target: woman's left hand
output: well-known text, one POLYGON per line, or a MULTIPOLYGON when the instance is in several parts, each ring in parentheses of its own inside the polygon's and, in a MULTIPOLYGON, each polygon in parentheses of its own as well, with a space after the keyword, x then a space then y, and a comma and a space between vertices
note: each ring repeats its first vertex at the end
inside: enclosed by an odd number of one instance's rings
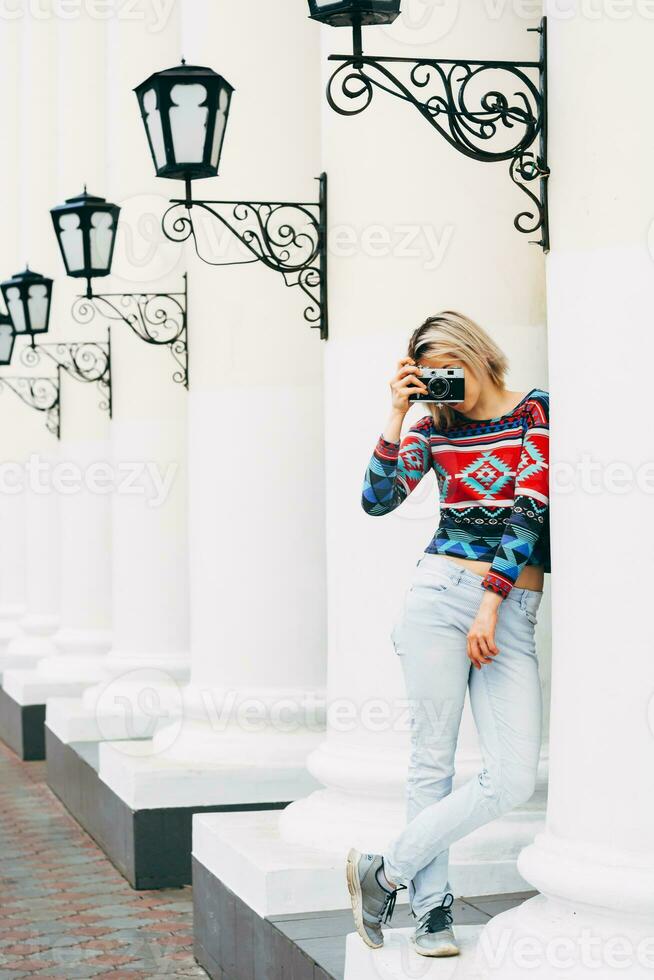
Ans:
POLYGON ((502 597, 485 589, 476 617, 471 626, 467 636, 467 653, 474 667, 480 669, 484 663, 491 663, 493 658, 499 651, 494 639, 499 607, 502 601, 502 597))

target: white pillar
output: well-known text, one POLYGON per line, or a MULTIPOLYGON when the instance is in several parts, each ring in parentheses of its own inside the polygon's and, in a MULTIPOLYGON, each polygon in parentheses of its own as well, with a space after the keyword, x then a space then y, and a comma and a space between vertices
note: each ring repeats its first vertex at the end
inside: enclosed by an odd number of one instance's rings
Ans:
MULTIPOLYGON (((138 338, 123 320, 112 320, 113 418, 111 428, 111 453, 117 487, 112 499, 112 648, 104 663, 105 682, 86 689, 80 703, 53 700, 48 706, 47 723, 63 741, 81 739, 122 738, 151 732, 150 725, 172 708, 181 710, 179 683, 189 676, 186 462, 186 428, 187 392, 172 379, 178 368, 167 346, 156 347, 138 338)), ((96 293, 183 292, 182 252, 164 246, 161 233, 156 230, 166 201, 157 189, 133 87, 150 74, 180 61, 177 8, 166 8, 164 21, 155 23, 155 10, 145 5, 130 16, 111 18, 107 25, 107 95, 105 140, 107 163, 106 197, 122 206, 112 278, 94 284, 96 293)), ((106 323, 100 311, 93 322, 106 323)))
MULTIPOLYGON (((56 653, 39 661, 35 668, 5 678, 14 696, 23 704, 44 703, 50 695, 73 696, 101 677, 102 655, 109 651, 111 584, 110 498, 94 490, 87 480, 93 466, 109 463, 109 417, 98 405, 107 397, 93 384, 80 383, 62 372, 61 405, 62 438, 59 445, 58 474, 69 475, 68 490, 58 481, 51 491, 58 494, 62 528, 58 558, 61 587, 61 624, 53 639, 56 653)), ((105 23, 80 10, 74 18, 55 21, 57 48, 57 168, 56 195, 49 203, 50 207, 82 191, 86 183, 92 192, 104 192, 104 118, 97 105, 102 101, 105 75, 105 23)), ((38 340, 40 344, 94 341, 108 342, 105 331, 76 324, 70 310, 81 288, 80 281, 66 278, 59 255, 52 273, 56 278, 50 334, 38 340)), ((47 354, 40 354, 38 371, 51 374, 56 368, 47 354)), ((54 243, 54 233, 46 210, 41 216, 43 232, 54 243)))
POLYGON ((632 12, 618 23, 606 14, 593 19, 571 9, 564 18, 553 10, 550 19, 550 133, 552 249, 547 264, 552 409, 553 663, 550 782, 546 829, 519 855, 519 871, 542 894, 487 923, 478 952, 476 976, 500 978, 574 976, 575 980, 649 977, 654 966, 654 770, 652 763, 654 665, 649 627, 652 563, 651 369, 654 339, 650 326, 654 304, 651 161, 654 157, 654 132, 643 120, 650 113, 653 23, 632 12), (615 391, 616 369, 628 386, 624 394, 615 391), (629 99, 624 98, 624 79, 629 79, 629 99))
MULTIPOLYGON (((101 777, 133 807, 286 801, 315 787, 304 761, 324 730, 325 600, 322 386, 323 340, 302 318, 308 297, 261 263, 221 268, 208 266, 189 255, 191 382, 189 401, 189 490, 192 677, 184 696, 184 723, 180 730, 163 730, 153 739, 151 761, 125 759, 126 746, 101 746, 101 777)), ((318 37, 300 11, 248 1, 226 7, 185 0, 182 6, 182 51, 188 63, 211 66, 235 86, 219 179, 194 184, 196 197, 242 200, 318 201, 319 148, 318 37), (292 59, 279 58, 283 46, 295 52, 292 59), (244 63, 241 39, 247 38, 248 58, 244 63)), ((196 208, 193 215, 210 258, 243 259, 244 250, 196 208)), ((178 188, 167 182, 169 196, 179 196, 178 188)))
MULTIPOLYGON (((56 107, 56 30, 48 3, 41 5, 42 18, 25 17, 21 28, 20 69, 18 77, 20 122, 18 148, 20 175, 18 182, 19 230, 18 254, 14 258, 14 271, 19 271, 27 260, 32 268, 48 276, 55 273, 56 245, 50 236, 48 211, 55 191, 55 167, 44 166, 43 161, 56 159, 57 146, 56 107)), ((22 632, 9 643, 7 652, 14 662, 29 667, 39 658, 57 652, 52 638, 59 624, 60 590, 58 557, 59 541, 59 513, 57 496, 48 490, 40 491, 33 485, 26 493, 26 564, 27 598, 26 614, 20 623, 22 632)), ((25 448, 38 457, 35 463, 50 471, 57 458, 56 439, 45 430, 44 415, 19 404, 12 393, 4 392, 4 398, 12 400, 12 413, 24 412, 26 431, 31 434, 25 448)), ((23 375, 31 373, 20 363, 20 351, 25 341, 17 340, 13 364, 6 374, 23 375)), ((11 694, 8 672, 3 674, 3 688, 11 694)), ((30 483, 43 484, 42 476, 30 483)))
MULTIPOLYGON (((309 770, 326 787, 286 808, 279 817, 205 815, 195 818, 194 855, 264 914, 342 907, 348 900, 343 888, 343 857, 349 846, 379 851, 403 825, 408 736, 403 677, 389 637, 414 565, 436 530, 438 516, 436 483, 431 476, 401 509, 382 519, 372 519, 361 509, 362 476, 390 409, 388 382, 414 328, 439 309, 458 308, 485 325, 511 358, 513 388, 545 387, 543 257, 513 226, 514 215, 525 206, 520 192, 510 181, 507 164, 483 165, 456 152, 408 105, 378 91, 364 114, 345 119, 326 106, 321 91, 323 163, 330 177, 330 337, 325 348, 325 391, 329 725, 327 738, 309 760, 309 770), (284 885, 277 893, 265 865, 273 852, 275 867, 287 868, 284 885), (246 837, 251 843, 246 871, 234 853, 243 854, 246 837), (498 269, 499 259, 510 271, 510 288, 498 269)), ((469 836, 451 849, 452 881, 459 895, 517 890, 525 884, 514 868, 517 853, 543 823, 544 772, 531 804, 469 836)), ((461 10, 455 27, 439 45, 432 43, 428 24, 409 33, 411 46, 402 43, 402 24, 394 31, 366 30, 365 49, 376 54, 450 57, 459 53, 509 59, 537 57, 538 39, 524 29, 532 24, 509 12, 492 46, 478 5, 461 10)), ((457 761, 457 779, 466 779, 482 766, 472 719, 467 705, 457 761)), ((326 72, 333 71, 326 55, 349 50, 351 33, 324 28, 322 60, 326 72)), ((540 656, 547 660, 547 644, 540 642, 540 656)), ((424 413, 413 408, 410 422, 424 413)))
MULTIPOLYGON (((2 544, 0 551, 0 673, 14 662, 6 653, 9 642, 19 633, 19 622, 25 611, 25 504, 22 466, 26 444, 23 423, 26 415, 10 392, 4 391, 4 397, 0 400, 1 460, 3 479, 0 495, 0 533, 2 544)), ((5 92, 13 91, 20 67, 22 19, 17 19, 4 21, 0 39, 0 89, 5 92)), ((0 239, 0 258, 3 270, 18 269, 19 260, 17 256, 19 209, 17 194, 8 194, 5 198, 5 230, 0 239)), ((6 99, 3 108, 3 131, 7 146, 15 148, 18 138, 19 105, 17 99, 6 99)), ((6 152, 0 155, 0 178, 4 187, 17 187, 19 178, 19 161, 17 152, 6 152)), ((5 369, 1 374, 8 374, 10 369, 5 369)))

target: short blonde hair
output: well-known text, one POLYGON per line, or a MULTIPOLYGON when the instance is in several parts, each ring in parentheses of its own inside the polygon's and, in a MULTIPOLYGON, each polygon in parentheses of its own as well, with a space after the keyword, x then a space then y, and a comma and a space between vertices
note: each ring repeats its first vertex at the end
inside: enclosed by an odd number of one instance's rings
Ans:
MULTIPOLYGON (((484 329, 474 321, 462 314, 454 311, 443 311, 427 319, 410 337, 407 354, 416 361, 424 357, 437 357, 450 356, 463 362, 479 380, 486 374, 500 390, 504 390, 508 363, 507 357, 484 329)), ((453 408, 430 403, 425 406, 432 415, 436 427, 449 425, 454 421, 453 408)))

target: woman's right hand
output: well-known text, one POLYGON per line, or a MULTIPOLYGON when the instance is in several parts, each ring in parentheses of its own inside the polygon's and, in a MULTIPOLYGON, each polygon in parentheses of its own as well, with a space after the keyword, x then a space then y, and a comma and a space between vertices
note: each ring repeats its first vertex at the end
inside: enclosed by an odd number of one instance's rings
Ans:
POLYGON ((390 384, 392 399, 392 408, 393 414, 404 416, 410 408, 409 396, 418 393, 427 393, 428 389, 419 376, 420 370, 413 358, 408 356, 401 359, 398 363, 398 369, 390 384))

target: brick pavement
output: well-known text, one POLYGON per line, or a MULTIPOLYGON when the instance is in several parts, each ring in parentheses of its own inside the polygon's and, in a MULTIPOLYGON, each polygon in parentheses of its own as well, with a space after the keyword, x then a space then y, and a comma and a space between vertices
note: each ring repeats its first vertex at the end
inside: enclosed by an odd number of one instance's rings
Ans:
POLYGON ((192 900, 190 887, 135 892, 52 794, 45 781, 45 763, 21 761, 0 742, 0 980, 28 977, 43 980, 69 980, 106 976, 113 979, 207 977, 192 956, 192 900))

